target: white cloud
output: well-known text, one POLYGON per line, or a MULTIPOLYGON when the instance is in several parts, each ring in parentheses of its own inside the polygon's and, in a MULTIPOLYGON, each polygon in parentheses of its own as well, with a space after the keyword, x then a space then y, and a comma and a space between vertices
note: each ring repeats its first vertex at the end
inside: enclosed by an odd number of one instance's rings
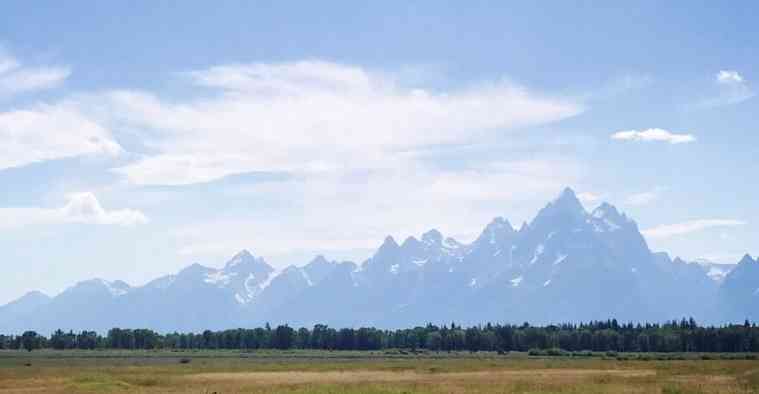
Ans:
POLYGON ((691 134, 674 133, 667 130, 656 128, 649 129, 638 131, 639 130, 620 131, 612 134, 611 138, 615 140, 626 141, 663 142, 667 142, 671 144, 675 144, 688 143, 696 141, 696 137, 691 134))
MULTIPOLYGON (((490 142, 518 128, 561 120, 584 111, 579 102, 543 96, 507 82, 483 83, 445 91, 430 91, 401 85, 389 74, 325 62, 300 62, 280 64, 225 66, 185 74, 198 89, 194 98, 165 99, 146 91, 116 91, 79 96, 58 103, 0 114, 0 140, 16 141, 0 148, 0 168, 57 158, 96 153, 116 154, 122 151, 110 132, 131 133, 145 148, 140 159, 115 170, 136 185, 183 185, 216 180, 228 175, 253 171, 289 172, 288 180, 243 186, 261 208, 233 223, 198 222, 177 235, 179 250, 192 254, 241 246, 254 247, 265 255, 289 253, 293 247, 338 249, 375 247, 387 234, 419 234, 435 223, 445 223, 451 233, 475 234, 505 207, 528 214, 537 209, 536 201, 547 201, 563 186, 577 184, 582 171, 573 159, 545 156, 530 160, 477 158, 460 167, 442 169, 433 163, 428 147, 490 142)), ((72 222, 83 216, 67 214, 74 208, 44 209, 3 209, 5 217, 15 216, 20 224, 72 222)), ((89 223, 122 222, 113 215, 139 223, 137 212, 126 210, 86 216, 89 223)))
POLYGON ((721 70, 716 75, 714 80, 717 87, 717 92, 713 97, 703 100, 699 103, 701 107, 716 107, 741 103, 755 96, 755 93, 749 85, 748 81, 738 72, 734 70, 721 70))
POLYGON ((81 113, 75 105, 58 104, 60 105, 38 105, 29 109, 0 112, 0 169, 21 166, 37 162, 89 154, 99 154, 116 155, 123 151, 120 145, 114 141, 110 132, 81 113))
POLYGON ((716 82, 723 84, 740 84, 744 83, 744 79, 737 71, 729 70, 722 70, 717 73, 716 78, 716 82))
MULTIPOLYGON (((110 132, 85 115, 82 108, 76 103, 59 103, 57 104, 39 104, 31 107, 0 112, 0 170, 12 167, 16 167, 42 161, 96 153, 116 154, 121 152, 121 148, 113 139, 110 132)), ((24 66, 14 57, 0 50, 0 99, 20 93, 47 89, 60 85, 70 74, 68 67, 52 67, 48 66, 32 67, 24 66)))
POLYGON ((0 208, 0 228, 14 228, 35 225, 50 225, 75 223, 126 226, 148 223, 148 219, 142 212, 130 209, 112 210, 107 210, 102 207, 94 194, 89 192, 68 194, 66 204, 59 208, 0 208))
POLYGON ((628 196, 625 200, 625 205, 637 206, 641 206, 649 204, 659 199, 661 194, 665 189, 658 187, 652 190, 633 194, 628 196))
POLYGON ((668 238, 680 235, 684 235, 712 228, 741 226, 746 224, 746 222, 738 220, 722 219, 701 219, 697 220, 693 220, 680 223, 666 225, 662 225, 641 231, 643 235, 651 239, 657 239, 668 238))
POLYGON ((71 73, 69 67, 52 66, 30 67, 24 66, 14 57, 0 52, 0 97, 5 96, 11 96, 20 93, 47 89, 57 87, 67 79, 71 73))
POLYGON ((425 145, 460 143, 524 126, 548 123, 576 115, 583 110, 580 104, 569 100, 543 97, 513 84, 504 82, 484 83, 463 88, 438 92, 403 86, 386 73, 375 73, 360 67, 317 61, 224 66, 186 73, 194 84, 212 91, 210 98, 170 102, 146 92, 119 91, 108 95, 106 112, 119 114, 118 125, 147 131, 143 143, 156 152, 117 170, 135 184, 163 184, 178 185, 210 181, 232 174, 253 171, 284 171, 300 173, 392 168, 400 161, 414 160, 406 152, 425 145))

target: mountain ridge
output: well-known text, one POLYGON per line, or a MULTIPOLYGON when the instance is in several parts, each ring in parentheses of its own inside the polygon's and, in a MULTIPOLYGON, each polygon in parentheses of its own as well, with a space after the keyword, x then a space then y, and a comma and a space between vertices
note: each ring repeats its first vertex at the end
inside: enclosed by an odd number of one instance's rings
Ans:
POLYGON ((106 330, 112 327, 146 327, 162 331, 217 329, 273 322, 307 326, 318 323, 349 326, 366 325, 394 327, 455 320, 462 323, 477 324, 485 321, 546 322, 603 320, 610 317, 634 321, 660 321, 687 316, 714 323, 732 319, 759 318, 759 262, 748 255, 734 268, 717 273, 704 264, 692 264, 666 254, 651 252, 635 221, 606 201, 588 213, 571 188, 566 188, 517 231, 505 217, 495 217, 472 243, 461 243, 433 228, 417 237, 407 237, 401 244, 388 235, 373 255, 361 263, 331 261, 320 255, 303 265, 277 269, 244 248, 218 269, 194 263, 177 272, 134 287, 123 282, 93 279, 77 283, 54 298, 36 296, 0 307, 0 332, 32 329, 47 333, 57 328, 106 330))

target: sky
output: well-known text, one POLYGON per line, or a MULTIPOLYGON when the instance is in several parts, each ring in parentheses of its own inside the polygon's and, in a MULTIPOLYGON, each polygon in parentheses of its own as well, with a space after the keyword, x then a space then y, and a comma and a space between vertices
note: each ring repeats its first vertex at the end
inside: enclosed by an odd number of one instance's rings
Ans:
POLYGON ((54 295, 76 282, 96 277, 139 285, 195 262, 218 267, 244 247, 277 267, 306 264, 315 254, 361 262, 390 234, 399 240, 434 228, 463 242, 471 241, 493 217, 504 216, 517 228, 569 185, 589 210, 607 200, 636 220, 652 250, 691 260, 702 258, 724 263, 737 262, 744 253, 759 254, 758 172, 759 52, 758 3, 748 2, 486 2, 277 2, 41 2, 6 3, 0 17, 0 243, 2 271, 0 305, 35 289, 54 295))

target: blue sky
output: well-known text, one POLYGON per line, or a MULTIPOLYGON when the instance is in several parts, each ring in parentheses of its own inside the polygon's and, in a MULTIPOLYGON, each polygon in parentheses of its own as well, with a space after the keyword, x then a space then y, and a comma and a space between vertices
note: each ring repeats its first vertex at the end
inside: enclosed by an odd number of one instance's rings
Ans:
POLYGON ((245 247, 276 265, 303 264, 318 252, 331 258, 361 260, 389 233, 400 239, 433 228, 468 242, 495 216, 505 216, 517 227, 566 186, 574 187, 589 210, 606 199, 636 219, 652 248, 688 258, 735 262, 746 252, 759 253, 758 173, 759 133, 756 124, 759 33, 755 21, 759 6, 752 2, 713 3, 677 2, 512 4, 487 1, 445 6, 438 2, 312 3, 264 2, 125 2, 7 3, 0 17, 0 242, 4 254, 0 304, 37 288, 53 295, 76 281, 96 276, 139 284, 195 261, 215 266, 245 247))

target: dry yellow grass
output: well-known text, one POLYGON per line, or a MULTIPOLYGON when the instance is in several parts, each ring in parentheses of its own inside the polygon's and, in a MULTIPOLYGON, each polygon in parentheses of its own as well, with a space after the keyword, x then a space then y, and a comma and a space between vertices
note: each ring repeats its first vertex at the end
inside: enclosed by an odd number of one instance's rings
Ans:
POLYGON ((3 359, 0 354, 0 393, 277 393, 345 394, 350 393, 665 393, 759 393, 759 362, 743 360, 631 361, 592 359, 537 359, 522 357, 415 359, 392 360, 374 357, 346 360, 310 358, 306 361, 287 358, 255 358, 213 357, 193 358, 189 364, 179 364, 179 357, 89 357, 81 355, 69 358, 63 357, 28 356, 3 359))

